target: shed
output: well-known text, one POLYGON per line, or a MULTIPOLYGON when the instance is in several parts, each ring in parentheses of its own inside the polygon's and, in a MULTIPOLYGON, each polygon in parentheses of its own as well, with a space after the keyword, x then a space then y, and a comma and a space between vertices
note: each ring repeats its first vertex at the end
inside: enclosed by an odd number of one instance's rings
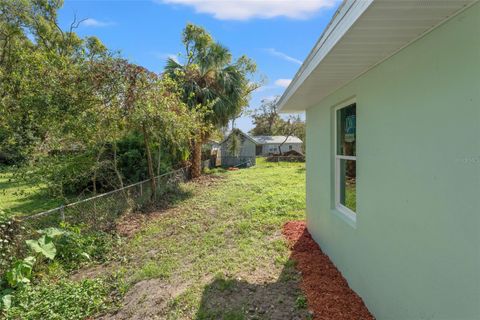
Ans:
POLYGON ((331 259, 377 319, 480 319, 480 35, 480 2, 468 0, 416 1, 348 0, 342 4, 279 101, 279 110, 287 113, 306 111, 307 145, 307 225, 312 236, 331 259))
POLYGON ((244 166, 252 166, 256 164, 256 157, 255 153, 256 149, 256 143, 254 139, 239 129, 234 129, 220 144, 221 167, 244 166))

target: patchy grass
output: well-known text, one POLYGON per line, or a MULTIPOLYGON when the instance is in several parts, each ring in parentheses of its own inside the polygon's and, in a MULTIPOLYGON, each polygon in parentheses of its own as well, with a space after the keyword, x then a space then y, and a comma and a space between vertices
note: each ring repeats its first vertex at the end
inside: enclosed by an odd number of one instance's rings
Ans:
POLYGON ((61 201, 52 199, 43 191, 41 185, 30 184, 26 182, 21 182, 14 179, 14 169, 11 167, 0 166, 0 210, 3 210, 6 214, 11 216, 32 214, 50 209, 55 207, 61 205, 61 201))
MULTIPOLYGON (((303 219, 305 207, 305 168, 303 163, 267 163, 260 158, 256 167, 235 171, 215 170, 197 180, 181 185, 178 195, 190 195, 179 197, 168 209, 146 215, 132 215, 139 220, 132 227, 129 239, 118 243, 108 255, 114 257, 113 261, 81 270, 71 275, 57 264, 53 263, 46 274, 56 274, 52 282, 47 275, 41 283, 36 283, 28 290, 22 290, 15 296, 14 307, 6 315, 8 319, 26 318, 59 319, 63 318, 80 319, 96 315, 100 319, 139 319, 148 318, 171 319, 304 319, 309 317, 299 285, 300 276, 295 270, 295 263, 290 258, 290 251, 281 233, 282 226, 286 221, 303 219)), ((91 248, 88 239, 75 244, 74 248, 91 248)))
POLYGON ((125 259, 121 266, 131 287, 124 300, 124 306, 114 315, 108 315, 103 319, 127 319, 135 316, 141 318, 156 317, 168 319, 257 319, 279 318, 292 319, 305 316, 306 310, 300 308, 298 283, 299 278, 289 257, 290 253, 281 234, 281 227, 286 221, 304 218, 305 200, 305 172, 303 163, 266 163, 260 158, 256 167, 230 172, 219 171, 193 182, 184 185, 184 190, 194 193, 192 197, 164 212, 154 213, 155 217, 122 248, 125 259))

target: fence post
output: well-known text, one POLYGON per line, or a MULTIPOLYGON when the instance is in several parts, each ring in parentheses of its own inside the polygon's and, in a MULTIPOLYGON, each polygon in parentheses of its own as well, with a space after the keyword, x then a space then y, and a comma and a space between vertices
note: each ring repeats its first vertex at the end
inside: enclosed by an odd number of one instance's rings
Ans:
POLYGON ((65 206, 62 204, 60 208, 60 210, 62 222, 65 222, 65 209, 64 211, 65 206))
POLYGON ((143 183, 140 183, 140 197, 144 196, 143 195, 143 183))

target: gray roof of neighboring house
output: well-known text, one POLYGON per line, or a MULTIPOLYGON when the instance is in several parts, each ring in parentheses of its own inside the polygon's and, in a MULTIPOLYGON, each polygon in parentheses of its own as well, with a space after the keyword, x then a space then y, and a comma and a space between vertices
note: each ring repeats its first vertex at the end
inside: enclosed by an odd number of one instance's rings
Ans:
POLYGON ((303 143, 302 140, 295 136, 289 136, 286 142, 285 140, 287 136, 254 136, 253 138, 256 142, 258 144, 280 144, 284 142, 290 144, 301 143, 299 144, 303 143))

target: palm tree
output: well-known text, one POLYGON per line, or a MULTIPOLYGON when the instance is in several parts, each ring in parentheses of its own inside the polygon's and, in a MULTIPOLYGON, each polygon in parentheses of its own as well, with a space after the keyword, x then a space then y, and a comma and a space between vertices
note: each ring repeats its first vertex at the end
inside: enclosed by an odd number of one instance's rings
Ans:
POLYGON ((248 76, 255 72, 256 66, 248 57, 244 56, 232 62, 232 56, 229 50, 217 42, 202 28, 189 23, 184 29, 182 41, 186 50, 183 64, 173 59, 168 59, 165 69, 166 74, 180 83, 183 90, 183 100, 190 108, 202 112, 201 116, 202 126, 198 131, 192 145, 192 177, 198 177, 201 173, 201 149, 202 145, 210 135, 214 129, 226 126, 230 120, 239 114, 248 103, 249 95, 257 86, 249 81, 248 76))

